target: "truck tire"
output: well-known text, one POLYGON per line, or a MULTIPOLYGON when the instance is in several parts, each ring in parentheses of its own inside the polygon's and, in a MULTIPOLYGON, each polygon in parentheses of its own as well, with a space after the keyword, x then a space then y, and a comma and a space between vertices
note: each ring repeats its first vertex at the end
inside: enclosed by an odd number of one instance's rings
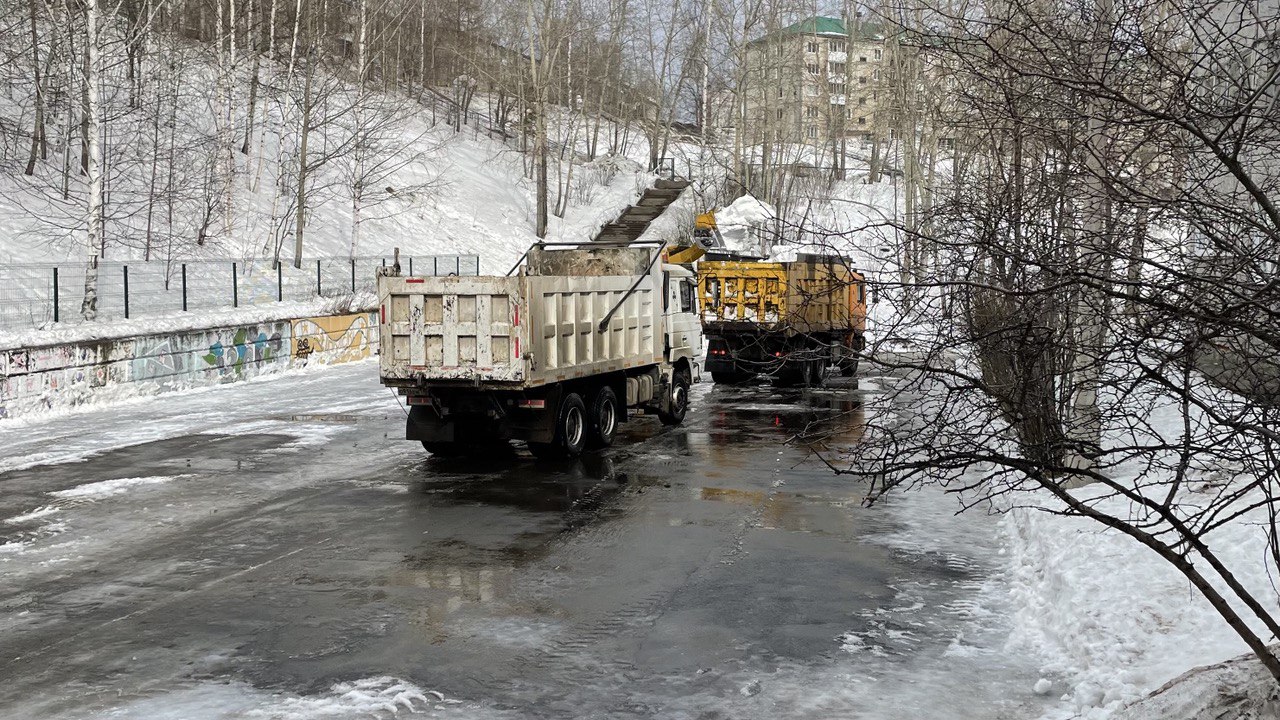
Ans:
POLYGON ((858 358, 856 356, 852 357, 846 357, 841 360, 840 365, 840 372, 842 377, 853 377, 857 372, 859 364, 858 358))
POLYGON ((817 359, 812 362, 812 374, 809 386, 811 387, 820 388, 825 386, 826 382, 828 363, 826 359, 817 359))
POLYGON ((617 396, 611 388, 603 386, 595 394, 588 409, 587 418, 588 422, 587 447, 594 449, 606 448, 612 445, 619 418, 617 396))
POLYGON ((572 458, 581 454, 586 442, 588 426, 586 408, 580 396, 575 393, 568 393, 562 398, 557 415, 554 440, 550 443, 528 443, 529 451, 538 458, 572 458))
POLYGON ((685 370, 677 370, 673 376, 672 399, 669 410, 659 410, 659 419, 664 425, 673 426, 681 424, 687 413, 689 402, 689 389, 691 385, 691 379, 685 370))

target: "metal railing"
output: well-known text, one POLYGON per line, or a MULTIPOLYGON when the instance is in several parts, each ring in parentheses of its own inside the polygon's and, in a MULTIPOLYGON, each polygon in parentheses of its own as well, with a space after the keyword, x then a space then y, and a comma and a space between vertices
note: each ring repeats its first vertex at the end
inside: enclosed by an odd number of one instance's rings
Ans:
MULTIPOLYGON (((376 268, 393 263, 392 257, 320 258, 303 261, 301 268, 260 259, 171 262, 100 262, 97 274, 97 321, 128 319, 174 313, 215 310, 347 296, 376 290, 376 268)), ((58 324, 81 323, 87 263, 0 265, 0 331, 45 328, 58 324)), ((418 275, 477 275, 480 267, 477 255, 400 256, 402 272, 418 275)))

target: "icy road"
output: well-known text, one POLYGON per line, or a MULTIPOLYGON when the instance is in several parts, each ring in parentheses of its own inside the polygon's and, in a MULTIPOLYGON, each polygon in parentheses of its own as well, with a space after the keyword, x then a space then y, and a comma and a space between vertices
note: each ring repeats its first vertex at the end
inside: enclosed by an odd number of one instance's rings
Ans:
POLYGON ((402 436, 405 415, 394 397, 377 384, 374 364, 357 364, 186 394, 139 400, 0 428, 0 718, 247 718, 390 717, 495 718, 1028 718, 1044 712, 1033 662, 1006 648, 1008 592, 1001 580, 995 523, 980 515, 954 515, 955 502, 935 493, 908 494, 871 509, 860 507, 863 485, 807 460, 805 449, 782 443, 812 421, 822 421, 836 444, 857 442, 864 418, 861 401, 876 388, 777 393, 766 387, 731 389, 701 384, 685 427, 665 430, 649 420, 629 424, 614 450, 570 463, 536 463, 524 453, 462 462, 435 461, 402 436))

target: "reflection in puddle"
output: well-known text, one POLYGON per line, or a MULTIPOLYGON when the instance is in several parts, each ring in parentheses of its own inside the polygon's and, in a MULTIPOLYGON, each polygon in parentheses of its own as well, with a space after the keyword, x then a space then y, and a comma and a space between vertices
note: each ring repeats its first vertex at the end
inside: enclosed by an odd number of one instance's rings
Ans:
POLYGON ((318 423, 355 424, 358 422, 358 418, 355 414, 339 413, 315 413, 313 414, 297 414, 272 416, 267 419, 287 422, 318 423))

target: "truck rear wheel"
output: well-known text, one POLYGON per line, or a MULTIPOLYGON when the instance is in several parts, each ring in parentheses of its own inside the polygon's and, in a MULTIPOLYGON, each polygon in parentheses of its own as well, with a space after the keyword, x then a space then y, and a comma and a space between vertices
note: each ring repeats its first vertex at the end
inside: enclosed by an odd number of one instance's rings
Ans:
POLYGON ((601 388, 594 394, 588 414, 589 425, 587 436, 587 446, 595 449, 608 447, 612 445, 619 418, 617 398, 613 390, 606 386, 601 388))
POLYGON ((812 360, 812 374, 809 386, 820 388, 825 386, 828 366, 828 361, 825 359, 812 360))
POLYGON ((691 379, 686 370, 676 370, 673 379, 672 395, 669 410, 659 410, 659 419, 665 425, 674 426, 682 423, 687 413, 689 402, 689 391, 691 384, 691 379))
POLYGON ((568 393, 562 398, 557 416, 554 440, 550 443, 528 443, 529 451, 539 458, 571 458, 581 454, 586 442, 588 425, 586 409, 581 397, 575 393, 568 393))

